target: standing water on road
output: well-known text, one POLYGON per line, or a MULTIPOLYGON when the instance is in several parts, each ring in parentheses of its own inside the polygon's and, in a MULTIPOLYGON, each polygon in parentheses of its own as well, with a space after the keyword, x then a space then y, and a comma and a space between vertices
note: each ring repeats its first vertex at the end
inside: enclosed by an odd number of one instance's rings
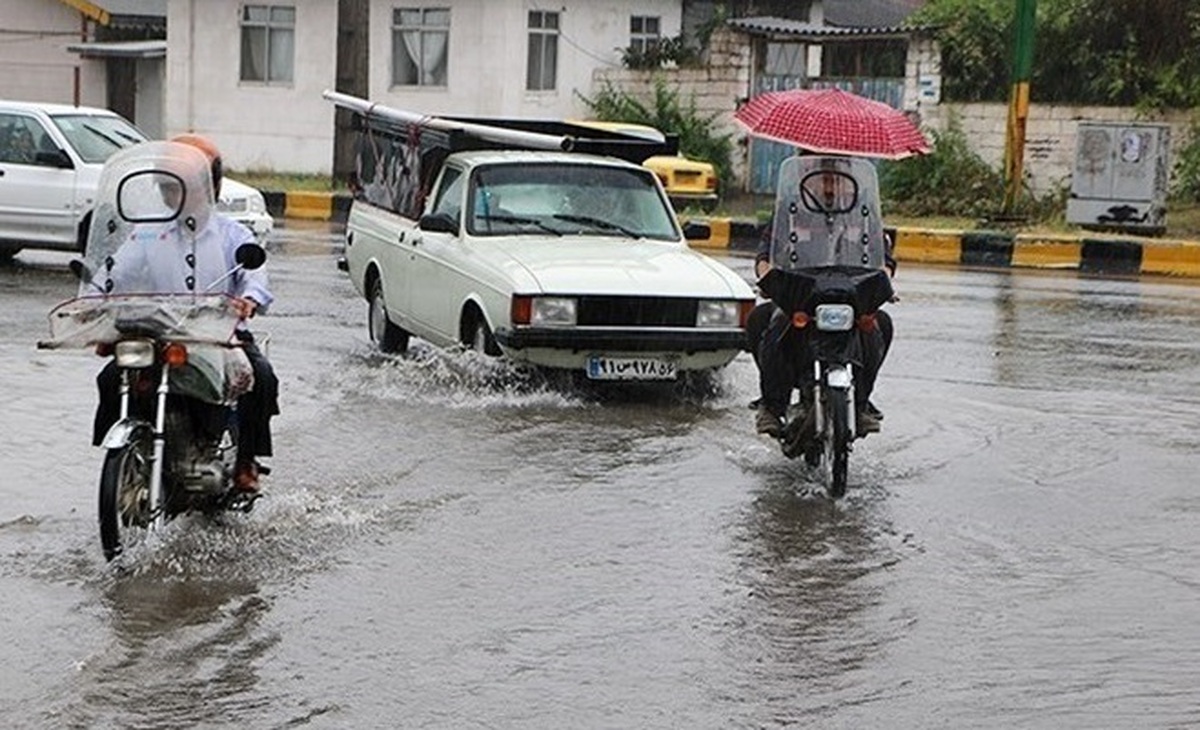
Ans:
POLYGON ((21 255, 16 267, 0 270, 0 362, 8 388, 0 463, 0 628, 7 641, 0 673, 0 711, 7 727, 687 727, 704 728, 823 727, 1185 727, 1200 724, 1200 692, 1183 668, 1200 648, 1191 620, 1200 594, 1200 499, 1194 494, 1200 378, 1200 289, 1190 283, 904 268, 897 279, 896 342, 877 386, 884 430, 856 444, 847 498, 829 503, 816 476, 753 433, 754 365, 745 354, 704 389, 629 390, 608 398, 530 376, 518 368, 415 342, 406 357, 381 356, 366 339, 366 307, 336 267, 337 231, 292 225, 281 232, 268 265, 278 304, 254 329, 268 333, 283 402, 266 496, 249 516, 177 520, 111 568, 99 552, 95 510, 101 453, 88 443, 99 357, 36 351, 51 306, 75 292, 63 259, 21 255))

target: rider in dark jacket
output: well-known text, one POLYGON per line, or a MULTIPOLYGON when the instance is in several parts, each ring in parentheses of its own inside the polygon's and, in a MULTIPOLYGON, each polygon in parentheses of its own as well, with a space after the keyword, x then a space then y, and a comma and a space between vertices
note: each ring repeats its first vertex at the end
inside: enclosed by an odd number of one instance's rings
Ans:
MULTIPOLYGON (((756 432, 776 437, 782 436, 784 417, 800 373, 812 371, 812 361, 807 349, 807 340, 799 330, 791 330, 791 320, 769 300, 758 305, 749 316, 747 324, 747 348, 752 354, 759 370, 760 398, 757 403, 756 432)), ((863 363, 855 371, 856 377, 855 388, 858 430, 860 435, 879 431, 883 415, 870 400, 878 372, 889 350, 893 334, 892 320, 887 312, 880 310, 876 312, 877 330, 863 336, 863 363)), ((771 268, 773 217, 763 230, 755 256, 755 275, 760 280, 771 268)), ((885 267, 893 277, 897 265, 892 253, 892 242, 888 236, 885 255, 885 267)))

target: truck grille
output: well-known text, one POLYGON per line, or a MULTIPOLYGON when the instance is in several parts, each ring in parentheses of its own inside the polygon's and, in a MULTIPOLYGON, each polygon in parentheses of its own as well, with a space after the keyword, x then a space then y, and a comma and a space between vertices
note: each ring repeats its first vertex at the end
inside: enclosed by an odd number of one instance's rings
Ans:
POLYGON ((577 312, 577 326, 630 326, 653 327, 695 327, 697 311, 697 300, 690 298, 660 297, 594 296, 579 297, 577 312))

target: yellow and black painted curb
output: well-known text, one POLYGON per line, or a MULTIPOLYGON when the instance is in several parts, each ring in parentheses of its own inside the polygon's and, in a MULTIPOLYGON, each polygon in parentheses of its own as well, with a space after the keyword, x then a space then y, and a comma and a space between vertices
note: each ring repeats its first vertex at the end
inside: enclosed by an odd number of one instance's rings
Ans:
POLYGON ((347 193, 304 191, 283 192, 277 191, 262 191, 268 211, 274 217, 281 218, 345 222, 353 198, 347 193))
MULTIPOLYGON (((895 258, 901 262, 943 264, 997 268, 1036 268, 1070 270, 1107 275, 1127 275, 1150 274, 1193 277, 1200 277, 1200 242, 1157 238, 1111 237, 1093 237, 1075 234, 1018 234, 1002 231, 970 231, 890 227, 886 229, 895 242, 895 258)), ((690 242, 697 248, 752 252, 757 249, 763 230, 763 224, 720 218, 709 218, 711 234, 708 239, 690 242)))

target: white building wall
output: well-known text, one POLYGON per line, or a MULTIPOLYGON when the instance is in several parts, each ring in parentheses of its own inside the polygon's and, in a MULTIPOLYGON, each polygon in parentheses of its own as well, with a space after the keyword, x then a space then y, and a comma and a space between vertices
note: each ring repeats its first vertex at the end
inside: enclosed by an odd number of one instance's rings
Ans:
POLYGON ((81 15, 64 3, 45 0, 0 0, 0 97, 15 100, 76 104, 104 107, 106 100, 106 67, 102 60, 85 60, 66 50, 67 46, 84 40, 81 15), (78 86, 75 80, 78 68, 78 86))
POLYGON ((296 9, 293 83, 284 86, 240 82, 240 0, 168 0, 168 35, 167 82, 164 127, 167 136, 189 131, 208 135, 222 150, 227 168, 239 170, 268 170, 292 172, 330 172, 332 156, 333 108, 320 94, 335 85, 337 3, 326 0, 287 0, 296 9))
MULTIPOLYGON (((660 16, 662 36, 671 37, 680 33, 681 7, 679 0, 563 0, 551 6, 531 0, 439 0, 430 3, 404 2, 407 7, 449 7, 451 12, 448 83, 444 88, 391 87, 392 10, 400 3, 376 0, 370 8, 370 100, 408 111, 431 114, 539 118, 585 117, 587 107, 578 94, 592 94, 592 74, 598 67, 619 68, 622 49, 628 46, 631 15, 660 16), (532 8, 560 11, 557 90, 526 92, 527 14, 532 8)), ((239 0, 168 0, 166 135, 192 130, 210 136, 222 148, 229 168, 329 174, 332 167, 333 106, 321 97, 323 90, 335 88, 337 4, 328 0, 271 0, 296 6, 296 63, 293 85, 282 87, 240 83, 239 0)))
POLYGON ((449 82, 446 88, 391 87, 391 14, 394 3, 373 3, 371 19, 371 100, 418 113, 536 118, 567 118, 585 115, 586 105, 578 96, 592 94, 592 73, 598 68, 620 68, 621 50, 628 46, 631 15, 659 16, 662 37, 678 36, 681 26, 681 3, 677 0, 575 0, 548 5, 530 0, 442 0, 435 5, 451 9, 449 82), (528 36, 528 11, 536 9, 559 11, 557 88, 552 91, 525 91, 528 36))

